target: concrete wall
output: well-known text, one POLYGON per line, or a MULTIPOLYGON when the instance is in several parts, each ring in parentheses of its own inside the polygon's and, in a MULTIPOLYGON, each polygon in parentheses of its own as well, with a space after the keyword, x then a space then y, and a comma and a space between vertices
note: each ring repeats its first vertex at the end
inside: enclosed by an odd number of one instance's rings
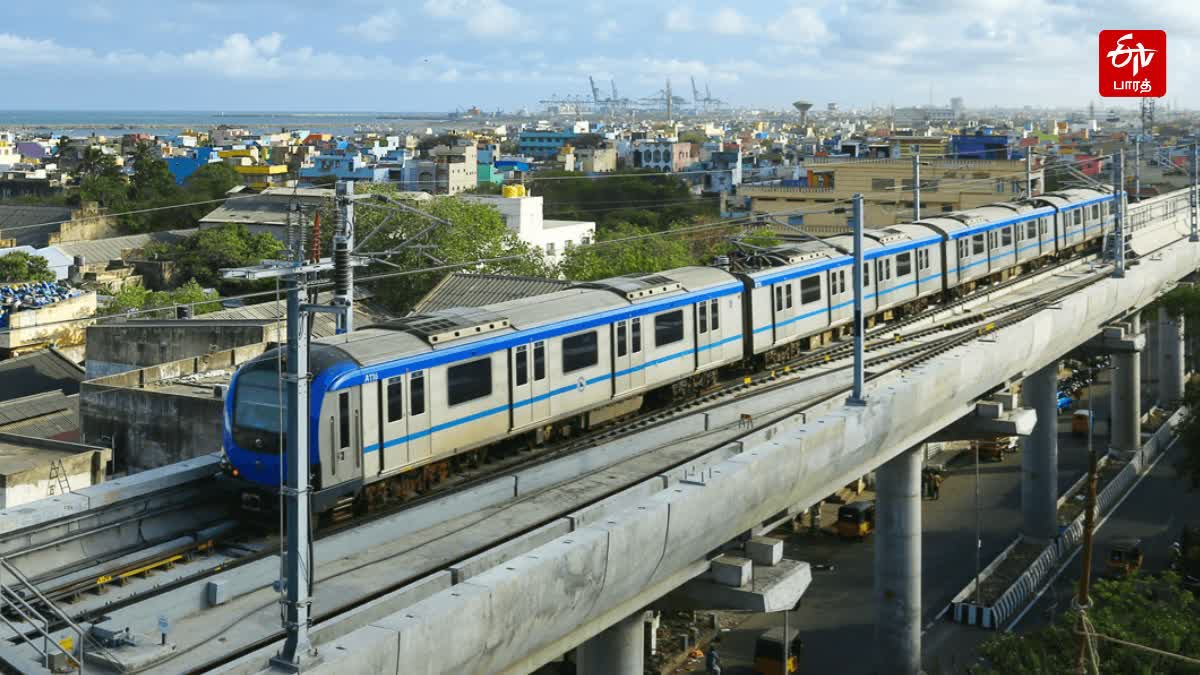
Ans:
POLYGON ((111 451, 105 448, 90 448, 81 444, 37 438, 26 438, 11 434, 0 433, 0 441, 10 444, 29 446, 32 454, 45 457, 46 462, 0 475, 0 509, 15 507, 45 498, 50 496, 50 485, 54 484, 54 494, 61 494, 57 479, 51 480, 51 461, 60 459, 65 470, 70 492, 104 482, 106 464, 112 457, 111 451))
POLYGON ((72 212, 70 221, 61 225, 57 234, 52 234, 49 239, 49 245, 66 242, 100 239, 116 236, 120 234, 113 219, 102 214, 102 209, 94 202, 83 203, 81 208, 72 212))
POLYGON ((85 381, 80 392, 81 435, 84 442, 113 448, 114 468, 134 473, 219 451, 222 441, 223 398, 185 394, 155 389, 154 385, 192 374, 232 368, 262 353, 266 344, 259 343, 85 381))
POLYGON ((31 351, 53 344, 61 349, 82 346, 85 338, 85 330, 96 313, 97 303, 96 293, 90 292, 71 298, 65 299, 42 309, 15 312, 10 317, 9 330, 0 333, 0 355, 14 355, 31 351))
POLYGON ((210 321, 196 319, 175 321, 133 321, 117 324, 94 325, 87 328, 86 361, 86 378, 92 379, 249 345, 254 345, 267 341, 269 321, 210 321))

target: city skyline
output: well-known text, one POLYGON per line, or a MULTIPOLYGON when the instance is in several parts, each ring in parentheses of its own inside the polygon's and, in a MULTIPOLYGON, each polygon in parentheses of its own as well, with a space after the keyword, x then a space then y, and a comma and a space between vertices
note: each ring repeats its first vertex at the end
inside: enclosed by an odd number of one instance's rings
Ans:
POLYGON ((1197 108, 1188 70, 1200 24, 1185 2, 1113 1, 1102 10, 1082 1, 986 0, 981 2, 856 0, 745 8, 719 1, 635 3, 630 0, 589 0, 576 9, 541 1, 493 0, 430 0, 405 6, 374 0, 352 0, 335 9, 319 2, 201 0, 163 7, 145 0, 67 1, 61 17, 50 25, 36 8, 14 5, 0 34, 0 81, 7 82, 14 108, 40 110, 441 111, 477 105, 485 110, 538 108, 538 101, 555 96, 589 97, 589 74, 607 97, 613 79, 622 97, 651 97, 671 77, 675 94, 691 101, 691 77, 717 97, 737 106, 779 109, 798 98, 850 107, 944 104, 953 96, 963 96, 971 107, 1009 106, 1124 107, 1129 101, 1100 99, 1096 92, 1096 35, 1100 29, 1126 26, 1168 28, 1171 67, 1166 102, 1197 108))

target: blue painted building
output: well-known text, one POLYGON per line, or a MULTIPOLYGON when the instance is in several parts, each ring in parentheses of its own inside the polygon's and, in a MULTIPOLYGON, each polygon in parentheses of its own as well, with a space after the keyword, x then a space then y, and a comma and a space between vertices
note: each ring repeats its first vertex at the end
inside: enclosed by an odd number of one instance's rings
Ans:
POLYGON ((177 157, 173 156, 165 158, 168 169, 174 178, 176 183, 181 185, 193 174, 202 167, 210 163, 217 163, 221 161, 216 148, 208 147, 200 147, 190 150, 187 156, 177 157))
POLYGON ((1023 159, 1024 155, 1021 149, 1017 146, 1017 138, 1003 134, 995 134, 991 128, 985 127, 970 134, 956 134, 951 137, 950 146, 950 153, 952 157, 960 159, 978 159, 1001 160, 1023 159))
POLYGON ((555 158, 563 146, 570 143, 577 135, 572 131, 531 131, 521 131, 518 140, 518 152, 523 155, 527 155, 539 160, 547 160, 555 158))
POLYGON ((334 177, 340 180, 373 181, 384 181, 388 179, 388 169, 365 161, 360 154, 321 154, 314 159, 313 166, 301 168, 299 174, 302 179, 312 179, 326 177, 334 177))

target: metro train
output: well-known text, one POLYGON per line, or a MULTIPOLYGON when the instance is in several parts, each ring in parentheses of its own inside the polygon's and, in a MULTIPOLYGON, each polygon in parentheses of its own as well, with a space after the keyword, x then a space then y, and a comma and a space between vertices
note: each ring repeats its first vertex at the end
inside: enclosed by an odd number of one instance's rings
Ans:
MULTIPOLYGON (((781 362, 850 334, 853 311, 852 238, 845 235, 769 249, 739 273, 715 267, 689 267, 578 284, 558 292, 476 308, 457 308, 408 317, 311 342, 309 429, 315 512, 371 503, 416 492, 449 472, 450 460, 461 462, 501 443, 535 444, 637 412, 647 399, 687 396, 716 383, 719 370, 781 362)), ((919 310, 986 284, 1098 246, 1114 218, 1114 195, 1089 189, 1073 189, 1015 202, 999 203, 864 233, 864 315, 872 322, 919 310)), ((229 472, 242 481, 244 506, 253 509, 278 488, 286 417, 277 353, 272 350, 242 366, 233 376, 224 415, 224 449, 229 472)))

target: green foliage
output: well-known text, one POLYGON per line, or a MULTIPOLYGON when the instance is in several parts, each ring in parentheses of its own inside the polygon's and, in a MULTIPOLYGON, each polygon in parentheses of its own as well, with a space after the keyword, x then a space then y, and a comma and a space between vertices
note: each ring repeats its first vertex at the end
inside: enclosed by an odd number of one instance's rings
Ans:
POLYGON ((145 253, 153 259, 175 261, 177 274, 182 278, 191 278, 205 285, 214 286, 222 284, 219 269, 255 265, 267 259, 276 259, 283 245, 269 233, 251 233, 244 224, 227 224, 217 227, 203 229, 175 245, 153 245, 146 248, 145 253))
POLYGON ((0 283, 21 283, 39 281, 55 281, 55 275, 50 269, 45 258, 20 251, 16 251, 0 257, 0 283))
POLYGON ((193 305, 193 313, 197 315, 215 311, 221 308, 216 291, 206 291, 194 278, 186 283, 171 291, 151 291, 141 286, 128 286, 111 293, 112 299, 103 309, 104 314, 122 314, 130 311, 147 310, 159 308, 170 309, 180 305, 193 305), (210 299, 213 302, 203 302, 210 299))
MULTIPOLYGON (((370 273, 380 273, 410 270, 497 258, 506 259, 460 268, 467 271, 546 277, 554 272, 545 265, 540 252, 521 240, 506 225, 499 213, 492 207, 451 197, 442 197, 415 205, 418 209, 451 224, 436 227, 415 241, 429 248, 406 247, 385 259, 391 264, 374 266, 370 273)), ((392 211, 366 206, 359 202, 355 211, 357 237, 360 242, 368 240, 363 252, 387 252, 415 236, 436 222, 417 213, 392 211)), ((448 273, 442 270, 394 277, 375 282, 376 297, 394 311, 406 311, 448 273)), ((362 191, 383 196, 397 196, 395 185, 370 183, 363 186, 362 191)), ((322 222, 333 223, 331 214, 322 216, 322 222)))
POLYGON ((559 268, 565 278, 578 281, 588 281, 637 272, 655 272, 699 263, 684 237, 663 235, 630 223, 624 223, 599 231, 596 244, 585 246, 568 248, 562 258, 559 268))
POLYGON ((556 171, 538 172, 528 184, 532 194, 544 196, 546 218, 595 221, 600 229, 619 223, 631 223, 656 231, 666 230, 679 223, 687 223, 716 215, 716 199, 693 197, 687 184, 678 177, 640 170, 590 179, 575 173, 556 171))
POLYGON ((83 178, 100 177, 118 178, 122 175, 120 169, 117 165, 115 157, 104 152, 101 147, 93 145, 86 148, 82 154, 77 172, 83 178))
MULTIPOLYGON (((1087 613, 1096 633, 1193 658, 1200 656, 1200 603, 1192 593, 1183 589, 1179 576, 1168 572, 1160 577, 1136 575, 1120 580, 1110 579, 1100 580, 1092 589, 1093 608, 1087 613)), ((988 675, 1036 675, 1074 672, 1078 646, 1078 612, 1068 612, 1059 616, 1052 625, 1028 634, 1000 633, 980 648, 988 666, 976 672, 988 675)), ((1103 640, 1096 640, 1101 672, 1135 675, 1163 675, 1200 672, 1200 668, 1177 660, 1103 640)))

